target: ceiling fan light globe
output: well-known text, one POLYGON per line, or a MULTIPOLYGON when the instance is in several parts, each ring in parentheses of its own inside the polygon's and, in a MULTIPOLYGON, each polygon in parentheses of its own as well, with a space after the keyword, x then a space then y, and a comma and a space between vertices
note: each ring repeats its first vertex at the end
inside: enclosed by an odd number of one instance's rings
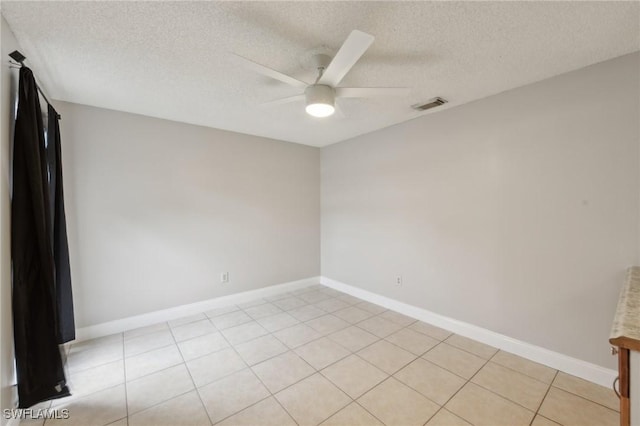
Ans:
POLYGON ((335 92, 332 87, 325 85, 310 85, 305 89, 306 105, 306 112, 310 115, 316 117, 327 117, 331 115, 335 112, 335 92))
POLYGON ((321 103, 316 103, 312 104, 308 104, 306 107, 306 112, 310 115, 315 117, 322 118, 330 116, 335 112, 335 108, 333 105, 321 103))

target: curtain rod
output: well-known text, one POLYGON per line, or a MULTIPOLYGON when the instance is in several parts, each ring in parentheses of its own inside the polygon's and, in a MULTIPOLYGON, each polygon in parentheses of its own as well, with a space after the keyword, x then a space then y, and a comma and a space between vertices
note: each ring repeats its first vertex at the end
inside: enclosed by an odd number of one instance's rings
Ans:
MULTIPOLYGON (((17 50, 15 50, 8 55, 14 60, 20 64, 20 66, 24 66, 24 60, 26 60, 26 58, 22 53, 17 50)), ((47 104, 53 106, 51 102, 49 100, 44 92, 36 82, 36 88, 45 100, 47 104)), ((56 112, 58 120, 62 117, 56 112)))

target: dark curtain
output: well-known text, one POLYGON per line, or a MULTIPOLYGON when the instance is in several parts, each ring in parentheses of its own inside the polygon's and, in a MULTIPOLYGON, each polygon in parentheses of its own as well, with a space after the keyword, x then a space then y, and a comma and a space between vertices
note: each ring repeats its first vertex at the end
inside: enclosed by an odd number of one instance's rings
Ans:
POLYGON ((19 408, 26 408, 41 401, 70 395, 66 383, 61 355, 58 346, 61 329, 57 310, 56 270, 55 265, 51 207, 49 188, 49 170, 42 115, 36 83, 32 71, 24 65, 20 70, 18 104, 14 137, 12 214, 13 310, 14 338, 19 401, 19 408))
POLYGON ((52 247, 56 274, 55 278, 56 300, 58 319, 58 343, 62 344, 75 339, 75 329, 70 270, 63 191, 60 130, 59 125, 59 114, 52 106, 48 105, 47 148, 47 158, 49 178, 49 195, 51 218, 50 222, 52 247))

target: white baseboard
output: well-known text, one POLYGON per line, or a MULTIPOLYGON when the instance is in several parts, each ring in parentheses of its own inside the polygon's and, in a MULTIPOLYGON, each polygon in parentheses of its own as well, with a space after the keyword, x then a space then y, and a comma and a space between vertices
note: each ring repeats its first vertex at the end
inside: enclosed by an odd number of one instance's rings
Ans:
POLYGON ((320 283, 324 285, 408 316, 503 350, 533 361, 584 379, 610 388, 617 375, 616 371, 582 360, 575 358, 494 332, 484 328, 460 321, 380 295, 325 277, 320 277, 320 283))
POLYGON ((304 279, 270 286, 189 304, 143 314, 76 329, 76 342, 105 336, 129 330, 172 320, 218 308, 246 302, 263 297, 268 297, 320 283, 320 277, 312 277, 304 279))

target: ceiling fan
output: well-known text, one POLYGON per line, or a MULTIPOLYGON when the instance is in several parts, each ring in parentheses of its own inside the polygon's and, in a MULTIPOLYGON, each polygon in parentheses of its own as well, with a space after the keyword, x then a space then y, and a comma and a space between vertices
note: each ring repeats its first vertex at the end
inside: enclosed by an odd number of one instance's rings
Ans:
POLYGON ((336 98, 360 98, 394 96, 405 96, 409 93, 409 88, 397 88, 377 87, 373 88, 351 87, 336 87, 374 41, 373 36, 358 30, 353 30, 333 58, 323 54, 313 55, 312 61, 319 74, 314 83, 310 84, 238 55, 235 55, 244 65, 257 72, 271 78, 304 90, 303 94, 281 98, 261 105, 270 106, 305 100, 307 113, 315 117, 327 117, 333 114, 336 108, 336 98))

